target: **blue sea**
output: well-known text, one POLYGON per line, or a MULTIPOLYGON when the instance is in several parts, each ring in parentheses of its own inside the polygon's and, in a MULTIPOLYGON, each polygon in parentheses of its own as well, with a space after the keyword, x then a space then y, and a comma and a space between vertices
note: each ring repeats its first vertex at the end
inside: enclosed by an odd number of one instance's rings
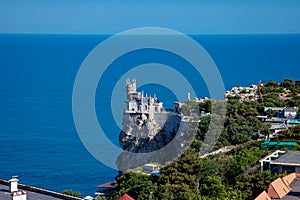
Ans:
MULTIPOLYGON (((93 195, 95 185, 115 180, 113 179, 119 172, 104 165, 94 158, 86 149, 79 138, 74 123, 72 113, 72 94, 73 86, 77 72, 89 52, 110 35, 41 35, 19 34, 0 34, 0 179, 8 179, 13 175, 18 175, 21 183, 32 185, 60 192, 65 189, 71 189, 82 192, 86 195, 93 195)), ((294 34, 285 35, 190 35, 204 47, 216 64, 221 74, 227 90, 234 86, 249 86, 258 82, 271 80, 282 81, 285 77, 300 80, 300 35, 294 34)), ((125 72, 121 70, 107 70, 101 81, 107 88, 97 92, 96 99, 96 107, 97 115, 104 119, 103 125, 106 135, 114 144, 118 145, 118 136, 120 131, 109 112, 110 106, 110 100, 105 97, 110 92, 114 82, 125 72)), ((151 62, 156 62, 171 65, 177 65, 184 69, 186 64, 182 61, 174 58, 167 53, 148 49, 126 55, 116 61, 113 65, 126 67, 151 62)), ((139 88, 151 94, 156 94, 166 107, 172 107, 173 101, 177 100, 173 93, 161 86, 153 84, 139 88)), ((195 79, 199 82, 196 89, 199 97, 210 96, 203 80, 195 79)), ((125 107, 124 99, 120 99, 120 105, 125 107)))

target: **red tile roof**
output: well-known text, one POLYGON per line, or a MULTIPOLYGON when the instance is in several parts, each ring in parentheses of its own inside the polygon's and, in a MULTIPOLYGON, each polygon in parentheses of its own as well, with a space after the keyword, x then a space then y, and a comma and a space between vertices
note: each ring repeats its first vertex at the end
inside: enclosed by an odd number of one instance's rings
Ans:
POLYGON ((271 200, 270 196, 268 195, 266 191, 264 191, 258 196, 253 200, 271 200))
POLYGON ((258 196, 254 199, 257 200, 263 200, 278 199, 289 200, 300 199, 300 195, 299 197, 300 191, 300 174, 298 173, 293 173, 281 178, 283 179, 279 178, 272 182, 269 186, 268 193, 264 191, 258 196))
POLYGON ((293 181, 296 177, 296 174, 294 173, 292 173, 282 178, 283 182, 287 185, 289 186, 293 181))
POLYGON ((277 179, 270 184, 268 191, 268 195, 272 198, 279 199, 283 197, 287 194, 292 190, 289 186, 285 184, 281 178, 279 178, 277 179))
POLYGON ((110 182, 106 183, 96 186, 96 188, 113 188, 116 182, 110 182))
POLYGON ((118 200, 134 200, 132 197, 125 193, 125 194, 121 196, 118 200))

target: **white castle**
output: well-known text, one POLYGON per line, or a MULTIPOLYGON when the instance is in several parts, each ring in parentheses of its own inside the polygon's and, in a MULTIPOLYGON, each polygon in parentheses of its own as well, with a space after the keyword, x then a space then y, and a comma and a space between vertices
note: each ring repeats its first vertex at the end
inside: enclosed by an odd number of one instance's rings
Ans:
POLYGON ((163 107, 163 102, 159 102, 156 96, 154 94, 154 97, 148 96, 149 95, 144 96, 144 92, 137 92, 136 87, 136 81, 134 78, 131 82, 128 78, 126 81, 126 94, 127 92, 126 106, 125 113, 129 114, 133 114, 146 115, 144 116, 148 118, 146 119, 153 119, 155 113, 161 113, 165 112, 164 108, 163 107))

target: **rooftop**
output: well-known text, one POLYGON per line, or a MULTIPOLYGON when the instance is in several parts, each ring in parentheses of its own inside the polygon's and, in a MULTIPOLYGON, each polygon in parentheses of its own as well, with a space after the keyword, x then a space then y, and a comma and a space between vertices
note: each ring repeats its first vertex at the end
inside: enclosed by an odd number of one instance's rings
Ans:
POLYGON ((268 193, 264 191, 258 196, 254 199, 257 200, 268 200, 273 199, 292 200, 299 200, 300 196, 300 174, 298 173, 293 173, 281 178, 279 178, 272 182, 269 186, 268 193))
POLYGON ((110 182, 106 183, 96 186, 96 188, 113 188, 116 182, 110 182))
POLYGON ((283 109, 287 112, 297 112, 298 111, 298 107, 290 107, 283 109))
MULTIPOLYGON (((62 200, 62 198, 57 198, 50 196, 38 193, 27 191, 25 189, 25 191, 27 194, 27 200, 38 200, 36 199, 45 200, 62 200)), ((9 190, 9 187, 5 185, 0 184, 0 199, 3 200, 10 200, 11 198, 11 194, 9 190)))
POLYGON ((289 186, 285 184, 281 178, 278 178, 269 185, 268 194, 271 198, 280 199, 282 198, 291 191, 293 190, 289 187, 289 186))
POLYGON ((255 198, 254 200, 271 200, 271 199, 268 194, 264 191, 260 194, 260 195, 255 198))
POLYGON ((278 159, 271 161, 271 164, 284 165, 294 165, 298 166, 299 165, 300 167, 300 151, 287 151, 285 154, 281 155, 278 159))
POLYGON ((295 178, 291 184, 290 185, 291 189, 292 187, 292 191, 287 194, 287 195, 282 198, 284 200, 299 200, 300 194, 300 178, 295 178))
MULTIPOLYGON (((19 191, 25 191, 27 194, 27 200, 81 200, 81 198, 74 197, 55 192, 43 189, 30 186, 21 184, 18 184, 19 191)), ((3 200, 11 200, 11 194, 9 188, 9 182, 4 180, 3 180, 0 179, 0 199, 3 200)))

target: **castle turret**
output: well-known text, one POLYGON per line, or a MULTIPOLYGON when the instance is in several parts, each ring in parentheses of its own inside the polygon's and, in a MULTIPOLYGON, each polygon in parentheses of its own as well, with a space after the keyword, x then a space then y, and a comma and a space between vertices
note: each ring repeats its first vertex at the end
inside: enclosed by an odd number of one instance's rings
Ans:
POLYGON ((136 93, 136 81, 134 78, 131 83, 130 79, 127 79, 126 82, 126 88, 127 100, 130 100, 130 94, 135 93, 136 93))

